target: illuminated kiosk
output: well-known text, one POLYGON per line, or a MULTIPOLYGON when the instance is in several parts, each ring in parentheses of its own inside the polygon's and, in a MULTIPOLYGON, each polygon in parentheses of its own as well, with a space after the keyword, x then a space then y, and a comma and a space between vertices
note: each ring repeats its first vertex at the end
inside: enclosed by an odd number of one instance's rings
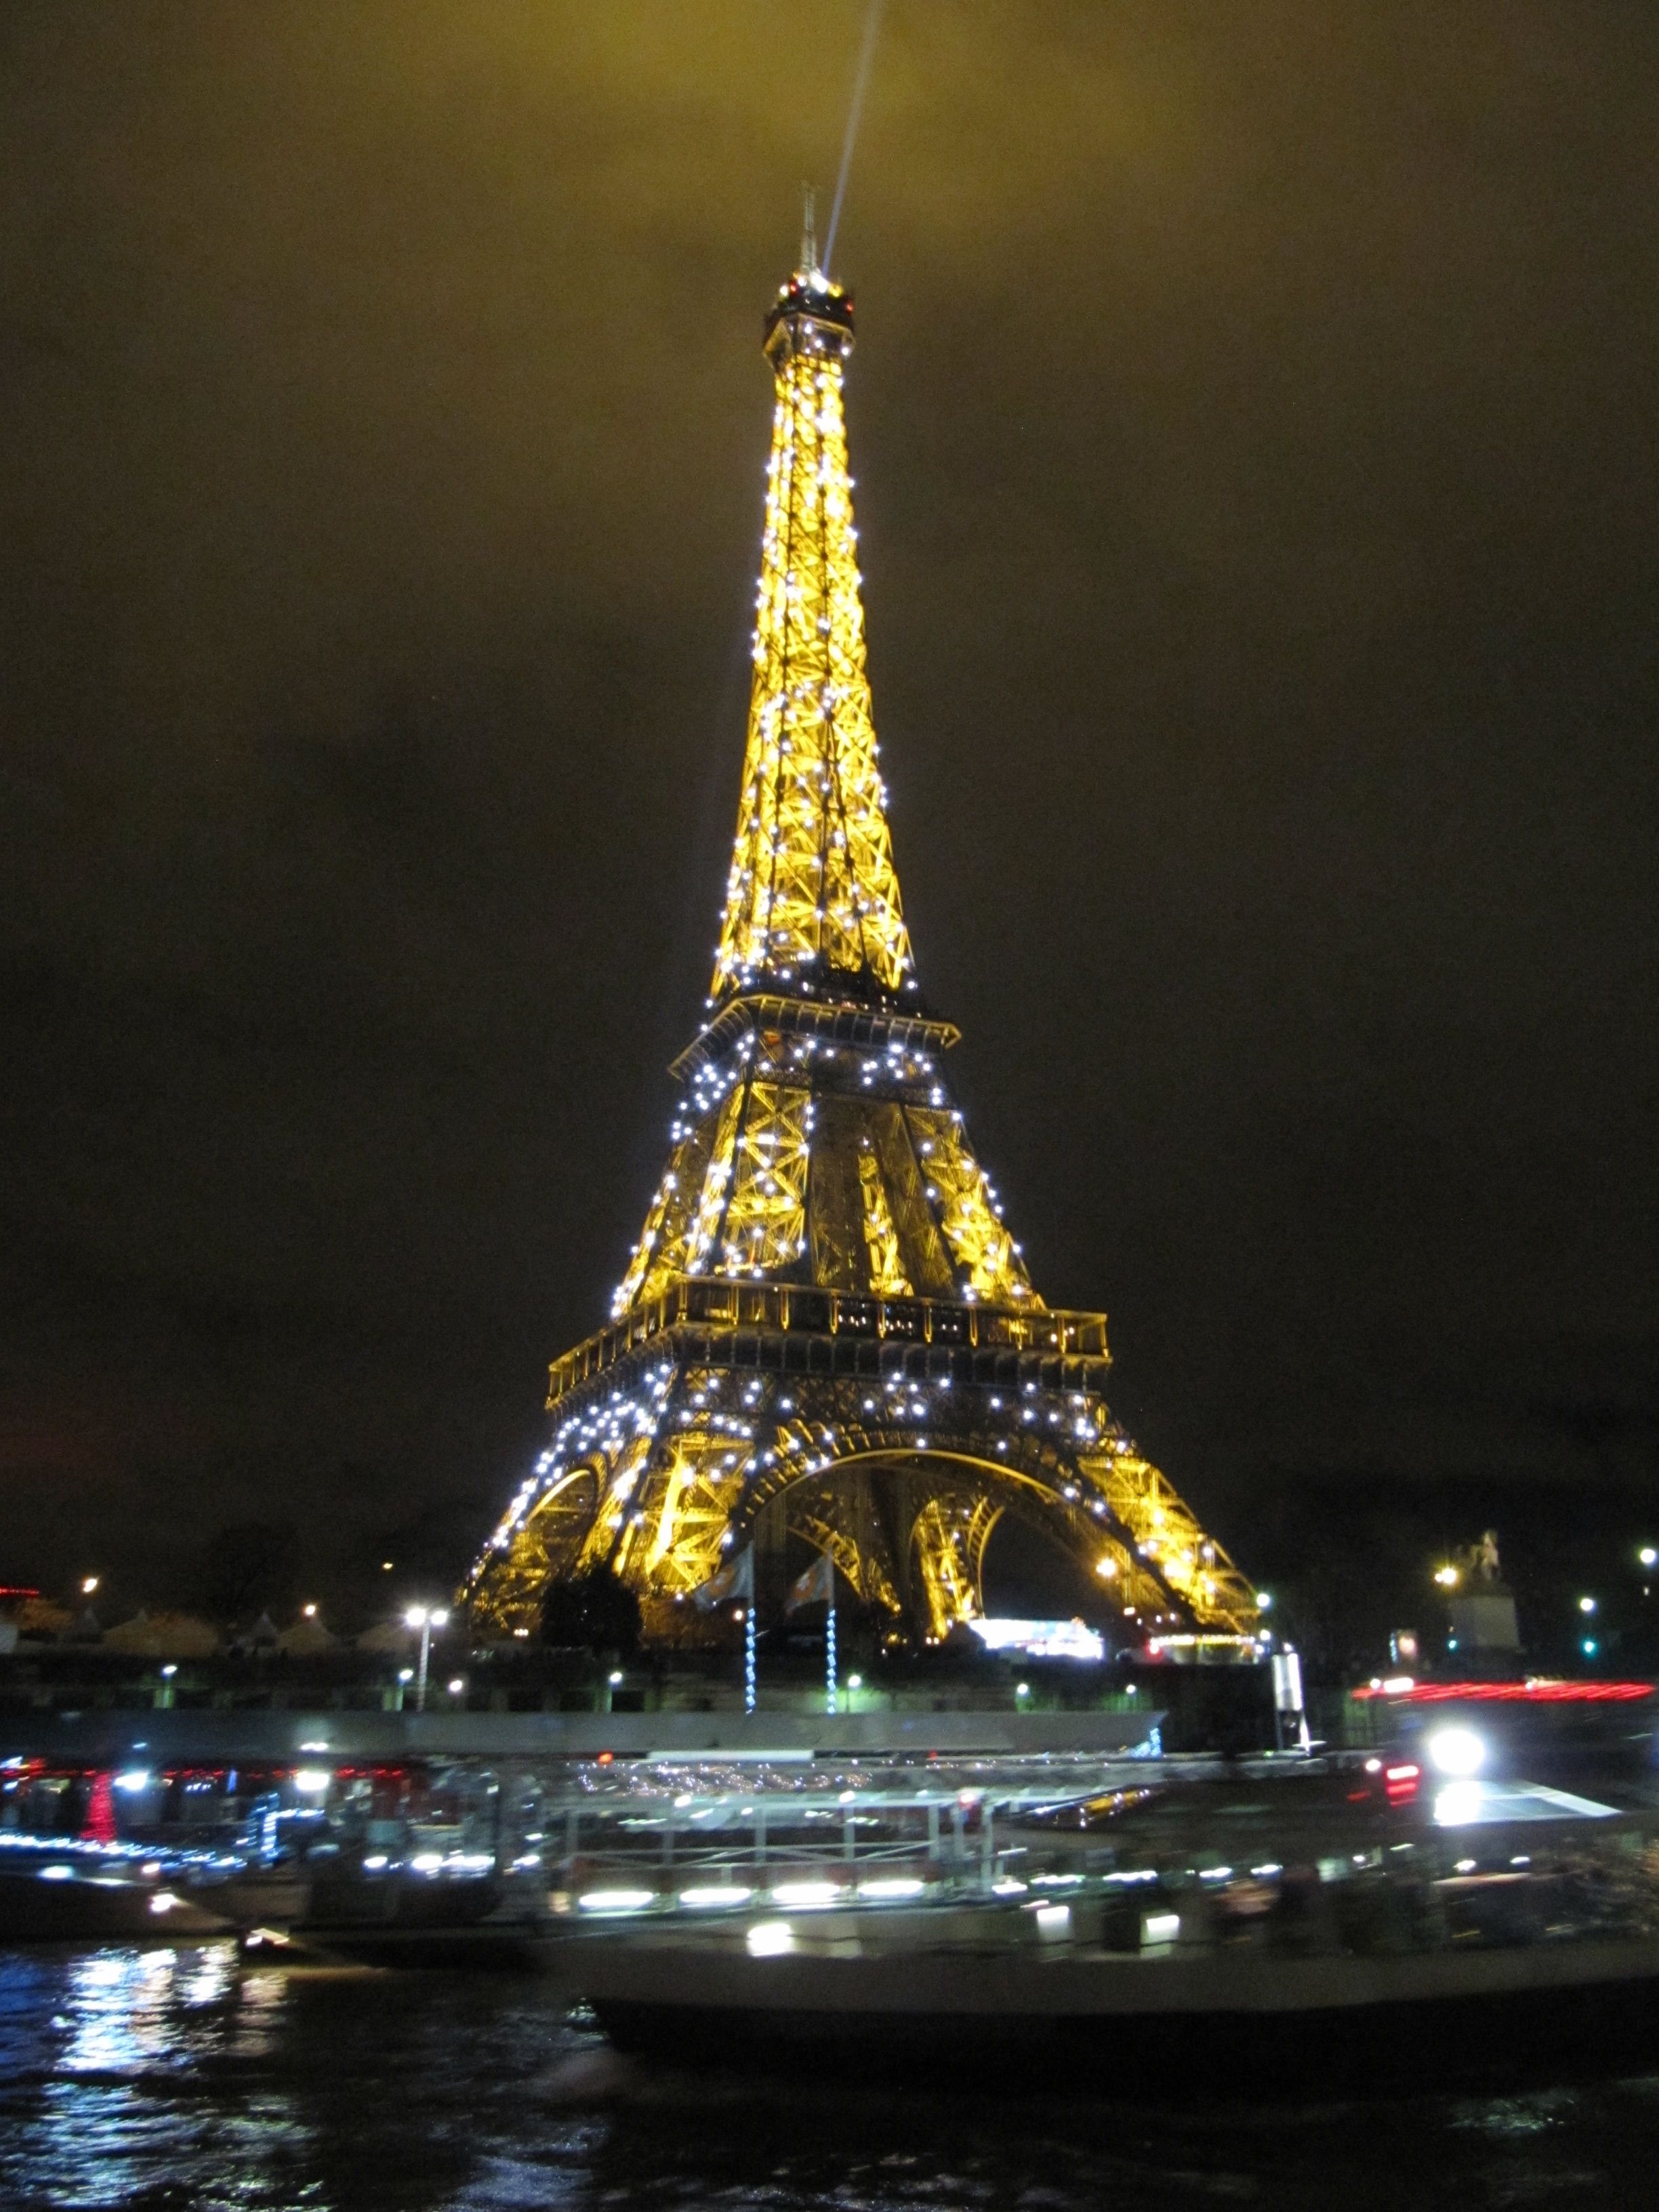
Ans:
POLYGON ((899 895, 872 720, 842 395, 854 331, 852 295, 818 270, 811 237, 765 322, 765 353, 776 378, 747 738, 736 838, 706 1021, 672 1070, 681 1087, 666 1167, 604 1328, 551 1365, 552 1437, 476 1564, 462 1594, 478 1635, 534 1634, 550 1585, 606 1565, 638 1595, 646 1641, 659 1647, 729 1638, 732 1611, 694 1601, 715 1580, 775 1618, 804 1546, 817 1551, 895 1644, 934 1644, 981 1617, 987 1540, 1003 1516, 1018 1516, 1070 1558, 1129 1641, 1159 1639, 1166 1656, 1256 1656, 1255 1592, 1109 1413, 1105 1316, 1049 1309, 1036 1290, 951 1096, 942 1063, 959 1033, 922 1000, 899 895))

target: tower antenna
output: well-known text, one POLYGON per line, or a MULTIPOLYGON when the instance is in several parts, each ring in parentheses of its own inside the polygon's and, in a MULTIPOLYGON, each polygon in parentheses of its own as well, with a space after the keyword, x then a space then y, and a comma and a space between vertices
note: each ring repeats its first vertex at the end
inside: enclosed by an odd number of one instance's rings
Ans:
POLYGON ((803 183, 803 229, 800 252, 800 268, 803 274, 811 276, 818 267, 816 231, 816 190, 810 183, 803 183))

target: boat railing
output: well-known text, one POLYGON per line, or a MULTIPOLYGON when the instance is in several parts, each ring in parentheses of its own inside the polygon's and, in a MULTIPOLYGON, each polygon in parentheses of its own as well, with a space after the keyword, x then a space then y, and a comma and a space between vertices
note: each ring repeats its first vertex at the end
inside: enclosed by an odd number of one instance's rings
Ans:
MULTIPOLYGON (((562 1838, 549 1838, 548 1867, 554 1910, 586 1932, 641 1923, 690 1926, 773 1910, 842 1915, 884 1907, 975 1906, 1001 1910, 1008 1931, 1159 1956, 1260 1949, 1284 1955, 1394 1956, 1596 1940, 1659 1939, 1659 1814, 1547 1818, 1319 1838, 1285 1831, 1277 1849, 1263 1836, 1230 1859, 1216 1850, 1033 1830, 1014 1809, 995 1804, 878 1805, 861 1798, 830 1832, 808 1834, 800 1807, 757 1800, 722 1812, 729 1826, 712 1835, 672 1807, 634 1820, 626 1830, 604 1814, 571 1809, 562 1838)), ((950 1948, 988 1933, 981 1913, 969 1928, 954 1915, 937 1939, 950 1948)), ((905 1941, 929 1947, 926 1926, 908 1923, 905 1941)))

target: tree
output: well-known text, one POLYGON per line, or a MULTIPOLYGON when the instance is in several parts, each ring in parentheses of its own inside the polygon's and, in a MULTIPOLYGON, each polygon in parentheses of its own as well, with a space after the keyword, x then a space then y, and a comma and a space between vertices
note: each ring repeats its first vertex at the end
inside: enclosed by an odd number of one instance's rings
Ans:
POLYGON ((641 1632, 641 1613, 638 1598, 608 1567, 599 1566, 550 1586, 542 1612, 541 1635, 544 1645, 627 1656, 637 1650, 641 1632))
POLYGON ((204 1545, 201 1564, 202 1602, 214 1620, 234 1622, 267 1611, 274 1615, 289 1609, 295 1601, 299 1562, 298 1533, 291 1524, 249 1521, 222 1526, 204 1545))

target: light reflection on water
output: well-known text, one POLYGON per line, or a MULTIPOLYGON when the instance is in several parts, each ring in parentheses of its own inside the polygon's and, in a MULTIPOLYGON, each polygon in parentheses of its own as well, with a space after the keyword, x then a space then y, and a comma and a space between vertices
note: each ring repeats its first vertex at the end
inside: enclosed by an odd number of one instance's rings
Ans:
MULTIPOLYGON (((180 1948, 123 1947, 87 1952, 0 1954, 0 2180, 11 2193, 7 2202, 45 2207, 215 2202, 214 2187, 240 2166, 251 2175, 304 2160, 309 2144, 307 2124, 285 2097, 254 2093, 245 2101, 216 2098, 211 2085, 228 2069, 273 2057, 283 2029, 286 1993, 278 1976, 239 1976, 229 1945, 180 1948)), ((252 2193, 234 2201, 282 2203, 252 2193)))
POLYGON ((716 2203, 729 2212, 1087 2212, 1237 2203, 1310 2212, 1528 2203, 1561 2209, 1647 2203, 1659 2133, 1659 2080, 1509 2096, 1249 2106, 941 2100, 811 2084, 759 2090, 737 2078, 636 2075, 614 2103, 586 2106, 568 2094, 569 2068, 599 2045, 538 1980, 466 1975, 336 1975, 240 1970, 228 1946, 0 1953, 0 2206, 36 2212, 528 2212, 528 2207, 676 2212, 716 2203))

